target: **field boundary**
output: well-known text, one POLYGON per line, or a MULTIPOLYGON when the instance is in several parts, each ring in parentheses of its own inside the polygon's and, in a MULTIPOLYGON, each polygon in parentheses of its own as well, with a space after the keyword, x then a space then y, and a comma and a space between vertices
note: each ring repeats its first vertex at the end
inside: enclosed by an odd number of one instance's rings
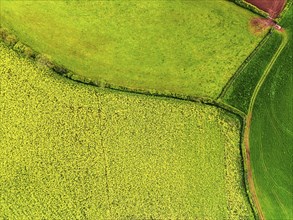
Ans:
MULTIPOLYGON (((247 183, 247 175, 246 170, 244 153, 242 145, 243 137, 243 132, 245 125, 245 118, 246 114, 238 109, 232 106, 214 99, 206 97, 202 97, 190 96, 172 93, 167 94, 165 93, 160 93, 156 91, 150 91, 134 89, 118 86, 112 85, 108 83, 104 82, 93 81, 88 78, 79 76, 72 71, 68 69, 63 66, 58 64, 45 55, 37 52, 32 49, 28 46, 19 41, 16 36, 12 34, 5 28, 0 26, 0 42, 2 42, 9 48, 15 51, 19 56, 24 57, 38 64, 42 67, 48 68, 55 73, 76 82, 95 87, 109 89, 114 91, 140 95, 144 95, 156 97, 176 99, 178 100, 185 101, 195 102, 215 107, 223 110, 229 113, 235 115, 239 119, 241 130, 239 133, 239 145, 241 161, 242 180, 244 184, 244 190, 252 211, 255 218, 258 216, 251 198, 249 190, 249 186, 247 183)), ((107 166, 105 169, 105 175, 107 175, 107 166)), ((105 157, 104 160, 108 160, 105 157)))
MULTIPOLYGON (((286 45, 288 41, 287 33, 285 32, 281 33, 278 34, 281 34, 283 38, 283 39, 281 44, 278 49, 275 53, 271 60, 267 66, 264 72, 256 86, 250 101, 249 110, 248 108, 248 113, 250 113, 252 112, 256 97, 261 87, 270 71, 276 60, 286 45)), ((275 32, 277 33, 279 32, 275 32)))
POLYGON ((277 22, 279 22, 284 15, 284 13, 285 15, 291 6, 292 6, 293 2, 292 0, 287 0, 287 2, 283 10, 280 14, 279 16, 281 16, 275 20, 279 21, 277 22))
POLYGON ((102 82, 98 83, 95 82, 90 79, 83 77, 75 77, 79 75, 77 75, 70 70, 66 68, 47 59, 46 55, 43 55, 34 51, 28 46, 24 44, 17 40, 13 43, 6 41, 5 37, 10 38, 10 36, 13 36, 17 39, 16 37, 8 32, 8 33, 3 39, 3 29, 5 29, 6 34, 8 29, 0 27, 0 42, 2 42, 9 48, 13 50, 22 57, 28 58, 30 60, 37 63, 42 67, 48 68, 55 73, 76 82, 100 88, 110 89, 114 91, 123 92, 134 94, 146 95, 150 96, 166 98, 171 98, 184 101, 198 102, 199 103, 210 105, 221 108, 239 116, 244 117, 245 113, 232 106, 225 103, 220 102, 216 99, 211 98, 207 97, 202 97, 172 93, 167 94, 154 91, 150 91, 134 89, 118 86, 113 86, 107 83, 102 82), (29 50, 31 50, 34 52, 28 56, 25 51, 20 51, 14 45, 21 44, 29 50))
POLYGON ((251 204, 257 217, 261 220, 265 219, 257 196, 253 180, 251 163, 250 162, 250 156, 249 137, 250 127, 252 116, 252 112, 255 100, 260 89, 276 60, 288 42, 288 38, 286 32, 278 32, 271 29, 270 33, 264 38, 258 47, 250 57, 248 57, 248 60, 243 63, 238 70, 227 84, 223 90, 222 94, 217 99, 218 103, 223 103, 221 99, 226 93, 226 92, 230 87, 233 82, 241 73, 243 69, 251 59, 256 52, 265 44, 271 35, 273 33, 277 34, 281 34, 283 38, 281 43, 271 59, 258 82, 255 87, 251 98, 249 104, 249 106, 247 114, 228 104, 224 103, 223 106, 225 109, 232 108, 235 114, 239 114, 242 118, 241 147, 242 156, 244 165, 244 176, 246 187, 248 188, 247 193, 251 204))
POLYGON ((256 86, 250 101, 248 112, 248 113, 244 122, 245 127, 244 130, 244 138, 243 143, 245 151, 245 160, 244 160, 246 164, 248 172, 248 177, 247 175, 251 196, 257 208, 258 213, 261 220, 265 219, 257 196, 253 179, 251 163, 250 156, 250 146, 249 142, 250 126, 252 118, 252 113, 255 101, 261 87, 262 86, 275 62, 286 45, 288 41, 288 38, 286 32, 284 32, 280 34, 284 37, 283 38, 282 42, 278 49, 268 64, 264 72, 256 86))
POLYGON ((268 13, 260 9, 252 4, 249 3, 244 0, 228 0, 230 1, 235 3, 235 4, 248 10, 263 17, 268 17, 269 15, 268 13))
POLYGON ((0 25, 0 41, 1 41, 16 52, 21 56, 27 58, 40 65, 48 68, 54 72, 60 75, 70 79, 74 81, 89 85, 97 86, 97 87, 110 89, 118 91, 122 91, 132 93, 149 95, 162 97, 173 98, 184 100, 196 101, 204 103, 210 103, 215 99, 207 97, 201 97, 189 95, 184 95, 176 93, 170 92, 160 92, 152 89, 148 90, 141 89, 137 89, 121 86, 106 82, 102 80, 93 80, 90 78, 78 75, 73 71, 54 61, 48 56, 45 54, 40 53, 32 49, 32 48, 18 40, 18 38, 10 31, 6 28, 0 25))
POLYGON ((21 56, 29 59, 34 62, 35 62, 41 66, 48 68, 57 74, 77 82, 98 87, 101 88, 105 88, 117 91, 132 93, 137 94, 141 94, 153 96, 169 98, 173 98, 181 100, 199 102, 205 104, 215 104, 215 99, 208 97, 201 97, 189 95, 184 95, 170 92, 170 93, 163 92, 159 92, 155 90, 149 90, 129 88, 115 85, 102 81, 93 80, 89 78, 81 76, 75 73, 69 69, 51 60, 46 54, 42 54, 35 51, 32 48, 18 40, 16 36, 10 32, 7 28, 0 26, 0 42, 2 42, 9 48, 13 50, 21 56))
POLYGON ((272 33, 272 29, 270 29, 266 35, 264 37, 259 43, 256 47, 244 61, 236 71, 225 85, 220 93, 216 99, 220 101, 226 94, 226 93, 230 87, 237 78, 241 73, 246 66, 247 66, 250 61, 255 55, 264 45, 269 39, 270 38, 272 33))

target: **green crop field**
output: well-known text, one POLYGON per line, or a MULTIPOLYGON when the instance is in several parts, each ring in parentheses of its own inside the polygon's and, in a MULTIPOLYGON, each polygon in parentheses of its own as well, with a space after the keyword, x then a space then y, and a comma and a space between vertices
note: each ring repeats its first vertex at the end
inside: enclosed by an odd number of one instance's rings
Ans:
POLYGON ((267 66, 268 62, 273 56, 278 48, 281 44, 282 40, 282 36, 274 32, 268 35, 264 40, 264 45, 260 46, 252 57, 252 58, 247 61, 239 71, 238 76, 232 81, 227 90, 224 94, 220 99, 226 103, 246 113, 248 112, 249 106, 251 99, 253 93, 256 87, 256 86, 264 72, 267 66))
POLYGON ((257 16, 231 2, 220 0, 215 3, 208 1, 69 1, 9 1, 1 0, 1 24, 14 32, 22 41, 41 53, 45 53, 55 61, 63 65, 83 77, 88 78, 97 83, 107 83, 114 87, 125 87, 132 90, 149 91, 171 95, 186 95, 215 98, 237 69, 258 43, 262 37, 253 35, 249 30, 248 25, 250 19, 257 16))
POLYGON ((286 8, 276 21, 258 17, 266 13, 242 1, 235 0, 201 1, 80 1, 32 1, 0 0, 0 219, 195 219, 202 220, 293 219, 293 124, 291 118, 293 114, 293 78, 292 63, 293 57, 292 0, 288 0, 286 8), (284 28, 277 31, 277 26, 268 28, 276 22, 284 28))
POLYGON ((13 51, 0 44, 0 97, 1 103, 0 120, 0 219, 167 219, 254 219, 244 186, 239 144, 240 132, 240 123, 236 117, 216 107, 198 103, 117 92, 85 85, 68 80, 23 58, 19 58, 13 51))
POLYGON ((293 219, 293 178, 292 174, 293 166, 292 160, 293 150, 293 123, 292 119, 293 111, 293 73, 292 68, 293 52, 293 31, 292 27, 293 17, 292 7, 290 12, 289 8, 282 21, 281 24, 286 30, 285 36, 282 40, 289 40, 280 55, 277 59, 262 86, 259 93, 256 98, 253 110, 250 137, 251 158, 254 175, 254 181, 256 186, 256 190, 264 215, 268 219, 282 219, 286 220, 293 219))
POLYGON ((282 219, 286 220, 293 219, 293 179, 292 174, 293 166, 292 162, 293 148, 293 124, 291 118, 293 114, 293 73, 292 68, 293 52, 293 31, 292 26, 293 16, 292 7, 285 12, 280 24, 284 28, 284 32, 273 31, 266 37, 263 43, 240 69, 235 78, 227 87, 220 100, 242 111, 252 117, 250 126, 249 137, 250 158, 254 185, 257 199, 259 202, 262 214, 264 219, 282 219))

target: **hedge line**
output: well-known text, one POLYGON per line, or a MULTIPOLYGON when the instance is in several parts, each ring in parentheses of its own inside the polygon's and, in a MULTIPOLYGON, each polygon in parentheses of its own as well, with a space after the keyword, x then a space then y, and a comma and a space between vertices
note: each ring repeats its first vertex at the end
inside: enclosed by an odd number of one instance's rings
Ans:
POLYGON ((256 13, 260 15, 260 16, 267 17, 270 15, 266 12, 247 2, 244 0, 227 0, 233 2, 238 5, 247 9, 253 12, 254 13, 256 13))
POLYGON ((48 56, 44 54, 41 54, 35 51, 27 45, 18 40, 19 39, 6 28, 0 26, 0 38, 7 46, 15 51, 22 56, 33 60, 38 62, 38 63, 48 67, 49 68, 60 74, 65 74, 69 72, 66 68, 61 65, 60 65, 55 62, 48 56))
MULTIPOLYGON (((87 84, 105 88, 132 93, 156 96, 170 98, 174 98, 187 101, 194 101, 202 103, 220 108, 237 116, 241 123, 242 129, 242 133, 244 132, 245 122, 245 115, 240 111, 230 106, 210 98, 202 97, 189 96, 168 92, 170 93, 164 92, 164 93, 153 90, 146 90, 130 88, 125 88, 127 87, 113 85, 102 80, 93 80, 76 74, 63 66, 58 64, 52 60, 49 56, 37 52, 33 50, 28 46, 19 41, 16 36, 10 33, 7 29, 0 26, 0 38, 8 47, 13 49, 19 54, 24 57, 26 57, 42 65, 47 67, 53 71, 72 80, 87 84)), ((247 167, 245 159, 245 147, 241 140, 241 156, 244 162, 243 167, 243 173, 246 190, 251 206, 254 211, 255 218, 258 218, 257 210, 252 202, 252 198, 249 189, 247 178, 247 167)), ((243 134, 239 136, 243 139, 243 135, 243 134)))
POLYGON ((94 80, 77 74, 65 67, 57 63, 48 55, 39 53, 35 51, 27 45, 19 41, 17 37, 13 34, 6 28, 0 26, 0 38, 7 46, 15 51, 22 56, 30 59, 34 61, 43 66, 45 66, 53 71, 58 74, 79 82, 104 88, 107 88, 115 90, 148 95, 158 96, 170 98, 175 98, 183 100, 195 101, 203 103, 207 103, 211 104, 214 103, 213 99, 204 97, 198 97, 186 95, 179 94, 171 92, 163 91, 165 92, 160 92, 156 90, 147 90, 135 88, 127 88, 123 86, 115 85, 107 82, 101 79, 99 80, 94 80))
POLYGON ((216 100, 223 101, 227 92, 230 88, 231 86, 241 73, 246 66, 256 54, 268 40, 271 37, 272 33, 272 29, 270 29, 266 35, 264 37, 254 49, 244 61, 238 68, 236 72, 234 74, 226 84, 223 88, 221 92, 216 99, 216 100))
POLYGON ((282 17, 288 12, 286 11, 290 11, 289 10, 293 4, 293 0, 287 0, 287 2, 283 10, 278 17, 277 19, 276 17, 276 21, 279 23, 282 19, 282 17))

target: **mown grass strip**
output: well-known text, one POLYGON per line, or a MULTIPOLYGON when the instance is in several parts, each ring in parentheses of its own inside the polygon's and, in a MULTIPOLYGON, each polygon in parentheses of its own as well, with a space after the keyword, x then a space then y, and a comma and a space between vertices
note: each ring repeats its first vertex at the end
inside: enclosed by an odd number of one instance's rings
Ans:
POLYGON ((75 79, 113 88, 126 88, 132 91, 140 91, 148 93, 157 93, 171 96, 179 94, 185 97, 189 96, 215 98, 239 66, 263 37, 255 36, 249 31, 248 23, 255 15, 225 0, 212 4, 205 1, 147 1, 138 3, 134 1, 121 2, 111 1, 41 1, 37 3, 32 1, 1 1, 1 24, 14 31, 23 43, 30 45, 33 49, 52 58, 54 62, 62 64, 76 74, 68 76, 75 79))

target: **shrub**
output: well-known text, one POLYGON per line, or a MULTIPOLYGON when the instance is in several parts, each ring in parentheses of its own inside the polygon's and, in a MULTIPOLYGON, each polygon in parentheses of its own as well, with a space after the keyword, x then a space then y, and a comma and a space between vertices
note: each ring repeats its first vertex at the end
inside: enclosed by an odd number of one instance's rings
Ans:
POLYGON ((60 74, 64 75, 68 73, 68 70, 64 67, 60 65, 56 64, 53 63, 53 68, 52 69, 56 72, 60 74))
POLYGON ((38 62, 42 65, 49 67, 51 69, 53 69, 54 65, 51 59, 48 55, 43 54, 39 54, 36 58, 38 62))
POLYGON ((30 47, 26 46, 25 45, 24 52, 23 53, 25 57, 31 58, 35 58, 36 54, 35 53, 30 47))
POLYGON ((25 45, 23 44, 24 43, 18 42, 14 45, 13 49, 17 52, 20 53, 24 53, 25 45))
POLYGON ((26 57, 32 58, 30 57, 35 57, 35 53, 31 48, 24 44, 19 41, 13 46, 13 48, 14 50, 19 53, 26 57))
POLYGON ((0 37, 3 41, 7 36, 8 34, 8 29, 4 28, 0 28, 0 37))
POLYGON ((3 39, 5 43, 6 44, 10 47, 13 47, 17 42, 18 41, 15 35, 9 34, 3 39))

